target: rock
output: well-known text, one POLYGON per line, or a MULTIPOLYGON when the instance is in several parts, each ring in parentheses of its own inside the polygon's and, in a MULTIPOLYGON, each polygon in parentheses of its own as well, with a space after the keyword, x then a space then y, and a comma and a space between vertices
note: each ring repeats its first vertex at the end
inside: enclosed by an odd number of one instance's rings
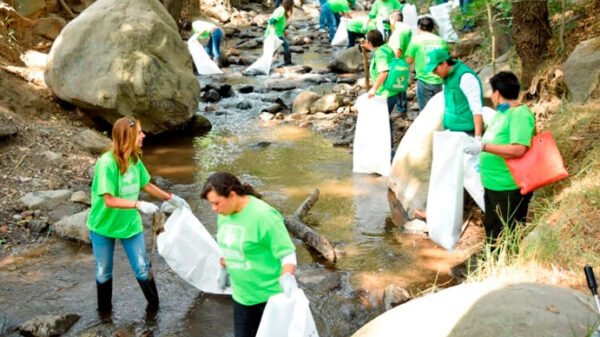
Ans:
POLYGON ((191 133, 196 134, 204 134, 211 130, 212 129, 212 125, 210 121, 204 116, 200 114, 196 113, 192 119, 188 127, 188 129, 191 133))
POLYGON ((91 205, 91 200, 89 195, 90 194, 83 191, 75 191, 71 196, 70 201, 72 202, 85 204, 87 205, 91 205))
POLYGON ((600 97, 600 37, 597 37, 581 42, 569 56, 567 60, 563 65, 563 70, 565 78, 570 94, 571 101, 578 103, 585 103, 587 100, 600 97))
POLYGON ((491 99, 491 87, 489 83, 489 79, 499 71, 512 71, 511 67, 508 61, 509 60, 508 53, 500 57, 496 60, 495 67, 495 72, 491 64, 486 65, 485 67, 480 70, 478 74, 482 83, 483 87, 483 94, 485 99, 491 99))
POLYGON ((303 286, 301 287, 318 293, 326 293, 336 288, 339 288, 341 284, 341 280, 339 274, 328 270, 323 268, 319 268, 317 269, 312 269, 300 271, 298 273, 298 282, 303 286))
POLYGON ((46 0, 29 0, 27 1, 14 1, 14 9, 21 15, 28 18, 32 19, 37 18, 41 16, 45 13, 46 9, 46 0))
POLYGON ((241 101, 243 102, 239 102, 236 106, 238 109, 245 110, 251 109, 252 107, 251 103, 247 101, 241 101))
POLYGON ((212 89, 212 88, 207 91, 203 91, 201 96, 201 100, 205 102, 218 102, 221 98, 218 91, 216 89, 212 89))
POLYGON ((237 49, 255 49, 261 47, 261 46, 260 42, 256 39, 251 39, 253 40, 243 40, 239 43, 236 46, 237 49))
POLYGON ((190 54, 180 52, 187 49, 185 42, 180 37, 176 23, 162 4, 158 1, 134 0, 100 0, 95 2, 76 18, 63 28, 59 36, 60 42, 52 45, 44 78, 49 88, 59 98, 81 108, 91 115, 105 120, 111 124, 124 115, 133 115, 140 120, 144 131, 148 134, 157 134, 183 127, 192 117, 198 106, 200 86, 192 71, 192 62, 190 54))
POLYGON ((220 86, 218 90, 219 95, 223 98, 227 98, 233 96, 234 93, 232 89, 232 86, 228 84, 224 84, 220 86))
POLYGON ((292 53, 300 53, 300 54, 304 53, 304 48, 303 48, 300 46, 292 46, 289 48, 292 53))
POLYGON ((386 310, 389 310, 398 305, 410 301, 411 297, 407 290, 397 285, 391 284, 386 287, 384 291, 383 299, 383 303, 386 310))
POLYGON ((68 239, 76 240, 81 241, 86 243, 90 243, 89 235, 89 231, 87 225, 87 220, 90 209, 88 209, 83 211, 64 218, 59 221, 53 225, 54 232, 60 237, 68 239))
POLYGON ((341 83, 334 85, 332 89, 333 91, 334 92, 343 95, 351 91, 352 90, 352 86, 348 84, 344 83, 341 83))
POLYGON ((264 112, 259 115, 260 119, 264 121, 269 121, 273 119, 275 117, 274 114, 266 112, 264 112))
POLYGON ((386 312, 365 325, 355 333, 352 337, 388 337, 401 335, 412 336, 442 336, 465 337, 498 336, 558 337, 569 336, 586 336, 598 318, 592 298, 582 292, 560 287, 529 283, 511 284, 490 281, 483 283, 473 283, 463 284, 415 299, 386 312), (423 317, 435 317, 433 324, 423 324, 423 317))
POLYGON ((34 21, 33 26, 33 33, 40 36, 50 40, 55 40, 65 26, 67 22, 63 18, 56 16, 52 16, 38 19, 34 21))
POLYGON ((40 219, 33 219, 27 223, 27 227, 34 233, 40 233, 44 231, 48 228, 48 224, 47 221, 40 219))
POLYGON ((323 112, 332 112, 336 111, 336 109, 342 105, 342 100, 337 94, 333 93, 334 94, 328 94, 321 97, 314 102, 310 107, 310 113, 323 112))
POLYGON ((68 314, 64 315, 49 315, 39 316, 20 325, 17 328, 22 335, 36 337, 50 337, 64 335, 80 318, 80 316, 75 314, 68 314))
POLYGON ((252 93, 254 91, 254 87, 251 85, 245 85, 238 88, 238 92, 242 93, 243 94, 252 93))
POLYGON ((213 112, 217 111, 217 106, 213 104, 209 104, 211 105, 206 105, 205 110, 205 112, 213 112))
POLYGON ((471 38, 464 38, 459 41, 455 45, 452 51, 453 56, 457 58, 462 58, 470 55, 480 47, 482 46, 485 41, 484 37, 476 36, 471 38))
POLYGON ((51 164, 56 165, 56 164, 61 162, 62 160, 62 155, 48 150, 41 153, 41 157, 43 158, 45 162, 51 164))
POLYGON ((267 89, 275 91, 286 91, 296 89, 298 84, 296 82, 288 80, 269 80, 271 81, 267 81, 265 85, 267 89))
POLYGON ((262 141, 257 143, 248 145, 249 148, 254 150, 261 149, 265 148, 271 145, 273 143, 265 141, 262 141))
POLYGON ((95 131, 87 129, 72 138, 73 142, 82 149, 87 151, 93 154, 101 154, 105 152, 110 148, 112 143, 109 138, 95 131))
POLYGON ((356 46, 352 48, 347 48, 343 49, 340 53, 336 55, 334 59, 327 67, 333 72, 340 73, 355 73, 361 71, 363 67, 362 64, 362 57, 360 52, 356 46))
POLYGON ((28 193, 20 199, 23 204, 27 207, 31 209, 50 209, 54 208, 60 204, 70 199, 72 192, 71 190, 49 190, 45 191, 40 191, 32 192, 28 193))
POLYGON ((311 91, 304 91, 297 95, 293 102, 292 111, 293 113, 304 114, 309 114, 311 105, 321 96, 311 91))
POLYGON ((269 106, 261 110, 263 111, 260 112, 268 112, 274 114, 285 109, 282 105, 277 103, 274 103, 269 106))
POLYGON ((342 77, 338 77, 337 79, 337 83, 346 83, 351 85, 356 83, 357 79, 356 77, 352 76, 346 76, 342 77))
POLYGON ((13 120, 12 115, 2 107, 0 107, 0 139, 6 137, 14 135, 18 133, 18 129, 16 125, 13 120))
POLYGON ((310 66, 302 65, 294 65, 296 66, 292 66, 280 67, 273 70, 274 73, 285 74, 304 74, 309 73, 313 70, 310 66))

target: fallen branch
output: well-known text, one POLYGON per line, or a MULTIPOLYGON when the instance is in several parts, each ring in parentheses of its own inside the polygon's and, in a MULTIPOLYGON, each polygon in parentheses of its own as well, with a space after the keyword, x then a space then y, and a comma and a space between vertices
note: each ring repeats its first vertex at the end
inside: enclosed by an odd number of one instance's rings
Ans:
POLYGON ((317 201, 319 196, 319 189, 314 189, 294 213, 293 216, 285 218, 285 225, 292 234, 303 241, 307 245, 313 248, 329 261, 335 263, 337 259, 336 251, 332 244, 329 241, 303 222, 301 218, 307 214, 317 201))

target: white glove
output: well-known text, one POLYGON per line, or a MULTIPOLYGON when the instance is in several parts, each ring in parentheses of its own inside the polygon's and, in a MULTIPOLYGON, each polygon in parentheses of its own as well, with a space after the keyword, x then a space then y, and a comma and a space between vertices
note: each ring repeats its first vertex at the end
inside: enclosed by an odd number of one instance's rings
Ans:
POLYGON ((481 141, 482 137, 483 136, 474 136, 474 139, 478 141, 481 141))
POLYGON ((188 203, 182 198, 178 196, 175 194, 171 194, 171 198, 166 201, 177 208, 181 208, 186 207, 189 209, 190 207, 188 203))
POLYGON ((229 274, 226 268, 221 268, 218 276, 217 283, 221 290, 225 290, 230 284, 230 281, 229 274))
POLYGON ((480 154, 483 148, 483 144, 481 140, 475 139, 473 141, 465 145, 463 149, 464 153, 472 155, 476 155, 480 154))
POLYGON ((289 298, 291 295, 292 291, 298 288, 297 283, 295 276, 289 273, 284 273, 279 279, 280 284, 283 289, 285 296, 289 298))
POLYGON ((145 214, 152 214, 159 211, 159 207, 151 203, 143 201, 138 201, 137 204, 137 209, 141 212, 145 214))

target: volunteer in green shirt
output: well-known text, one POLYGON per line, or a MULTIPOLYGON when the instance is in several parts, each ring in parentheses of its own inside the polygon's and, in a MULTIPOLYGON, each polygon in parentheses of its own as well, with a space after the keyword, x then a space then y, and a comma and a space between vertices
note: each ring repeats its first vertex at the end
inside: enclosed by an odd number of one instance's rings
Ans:
POLYGON ((367 50, 373 51, 373 55, 371 59, 369 71, 373 80, 373 85, 368 93, 368 97, 370 98, 376 95, 384 97, 387 99, 388 112, 391 113, 398 100, 399 91, 387 89, 384 84, 389 74, 390 66, 395 58, 393 50, 386 44, 384 44, 383 38, 380 32, 376 30, 372 30, 367 33, 367 37, 364 46, 367 50))
POLYGON ((431 51, 428 55, 428 63, 424 70, 427 72, 432 72, 443 78, 445 106, 443 118, 443 127, 451 131, 462 131, 481 139, 483 128, 482 107, 483 109, 483 88, 480 80, 477 74, 470 68, 459 60, 452 58, 447 50, 441 49, 431 51))
POLYGON ((427 103, 434 95, 442 90, 442 79, 438 76, 430 72, 425 71, 425 67, 428 61, 427 56, 430 51, 438 49, 443 49, 448 50, 446 42, 440 37, 432 33, 435 25, 433 20, 429 17, 423 17, 418 20, 418 33, 412 37, 405 54, 406 60, 409 64, 415 64, 416 77, 417 81, 417 99, 420 111, 424 109, 427 103))
POLYGON ((402 11, 403 5, 397 0, 376 0, 372 7, 369 13, 369 21, 366 22, 367 27, 371 20, 375 20, 377 28, 382 34, 385 42, 389 36, 391 29, 389 21, 389 15, 394 11, 402 11))
POLYGON ((532 193, 521 195, 519 187, 515 182, 506 164, 505 159, 522 157, 530 146, 535 129, 534 115, 528 107, 520 103, 518 99, 520 90, 519 79, 511 72, 499 72, 490 79, 492 91, 491 100, 497 109, 497 113, 493 118, 485 132, 481 141, 475 140, 465 146, 464 151, 469 154, 480 155, 480 171, 484 192, 485 211, 484 226, 487 239, 494 243, 505 226, 509 229, 514 229, 516 222, 525 222, 529 203, 532 193))
POLYGON ((210 176, 203 187, 201 197, 209 202, 213 210, 218 213, 217 222, 217 241, 223 253, 220 264, 229 272, 234 304, 234 323, 235 337, 255 337, 266 303, 271 296, 283 292, 288 296, 297 286, 295 278, 296 261, 295 248, 289 236, 280 213, 261 199, 259 194, 249 184, 242 184, 233 174, 218 171, 210 176))
MULTIPOLYGON (((410 43, 412 35, 412 28, 403 22, 403 15, 401 11, 393 11, 390 16, 390 21, 392 32, 388 44, 394 52, 396 58, 402 58, 404 63, 404 55, 410 43)), ((399 93, 398 100, 396 106, 398 112, 403 113, 407 112, 407 101, 406 90, 399 93)), ((403 67, 408 65, 403 63, 403 67)), ((408 80, 408 75, 405 79, 408 80)))
POLYGON ((136 278, 148 302, 147 311, 152 312, 158 310, 159 300, 157 290, 150 268, 144 242, 142 221, 139 212, 150 214, 158 211, 158 207, 151 203, 137 200, 141 189, 155 198, 167 201, 176 207, 189 207, 186 201, 175 195, 166 192, 150 182, 150 176, 141 159, 141 149, 144 137, 139 121, 131 117, 123 117, 115 122, 112 132, 112 147, 110 151, 103 154, 96 163, 91 190, 91 210, 87 220, 95 261, 95 270, 97 289, 98 310, 102 316, 109 315, 112 307, 112 277, 114 246, 117 239, 121 241, 136 278))
POLYGON ((212 23, 205 21, 197 20, 192 23, 192 28, 193 34, 197 35, 198 40, 208 39, 207 45, 205 47, 206 52, 213 60, 219 66, 220 54, 220 46, 223 35, 223 31, 219 27, 212 23))
POLYGON ((323 16, 328 28, 329 40, 331 42, 335 34, 336 30, 339 25, 340 21, 340 16, 343 16, 347 18, 352 18, 349 14, 352 3, 350 0, 328 0, 322 7, 320 16, 323 16))
POLYGON ((294 5, 293 0, 283 0, 280 6, 274 11, 269 20, 265 35, 266 36, 275 34, 282 42, 282 46, 284 50, 284 64, 288 65, 292 64, 291 52, 289 48, 289 45, 285 37, 286 33, 286 29, 287 21, 291 18, 293 11, 293 7, 294 5))
POLYGON ((346 26, 347 28, 349 41, 348 42, 348 48, 353 47, 358 39, 363 38, 368 31, 376 29, 375 21, 369 21, 369 17, 361 17, 359 18, 354 18, 348 21, 346 26))

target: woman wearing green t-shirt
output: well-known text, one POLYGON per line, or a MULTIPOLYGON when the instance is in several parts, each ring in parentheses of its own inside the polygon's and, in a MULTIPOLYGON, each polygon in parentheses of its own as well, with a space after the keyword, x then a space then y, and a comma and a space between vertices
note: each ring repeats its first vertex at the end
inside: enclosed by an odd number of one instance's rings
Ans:
POLYGON ((94 176, 91 191, 91 210, 87 221, 95 260, 95 273, 97 288, 98 309, 101 316, 109 315, 112 307, 112 277, 114 246, 117 239, 121 241, 136 278, 148 302, 147 312, 155 312, 158 308, 159 300, 155 282, 152 276, 144 242, 142 221, 139 212, 150 214, 158 211, 158 207, 150 202, 138 201, 140 189, 154 197, 165 201, 176 207, 189 207, 185 200, 175 195, 166 192, 150 182, 150 176, 141 160, 141 149, 144 137, 139 121, 130 117, 123 117, 115 122, 112 132, 112 149, 100 157, 95 166, 94 176))
POLYGON ((283 218, 278 211, 260 199, 260 195, 248 184, 242 185, 235 175, 223 172, 218 172, 211 175, 204 185, 201 196, 209 202, 213 210, 218 213, 217 222, 217 241, 223 253, 220 264, 229 272, 234 303, 234 323, 235 337, 254 337, 258 329, 266 303, 271 296, 283 292, 288 295, 297 287, 295 278, 296 260, 295 249, 284 224, 283 218))
POLYGON ((293 0, 283 0, 280 6, 274 11, 269 20, 265 36, 272 35, 276 35, 282 42, 282 46, 284 50, 284 64, 289 65, 292 63, 291 54, 288 43, 285 37, 286 33, 286 27, 287 21, 291 18, 293 11, 293 7, 294 5, 293 0))

